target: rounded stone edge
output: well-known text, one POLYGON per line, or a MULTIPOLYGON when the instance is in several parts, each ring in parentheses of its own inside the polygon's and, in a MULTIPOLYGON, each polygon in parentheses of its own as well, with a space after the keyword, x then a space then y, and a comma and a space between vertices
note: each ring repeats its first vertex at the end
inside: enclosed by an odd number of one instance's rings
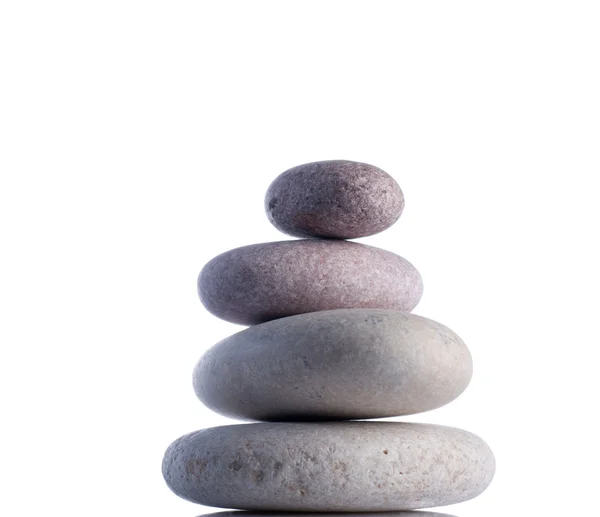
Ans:
POLYGON ((456 517, 445 513, 433 512, 414 510, 383 512, 262 512, 250 510, 226 510, 228 511, 206 513, 197 517, 456 517))

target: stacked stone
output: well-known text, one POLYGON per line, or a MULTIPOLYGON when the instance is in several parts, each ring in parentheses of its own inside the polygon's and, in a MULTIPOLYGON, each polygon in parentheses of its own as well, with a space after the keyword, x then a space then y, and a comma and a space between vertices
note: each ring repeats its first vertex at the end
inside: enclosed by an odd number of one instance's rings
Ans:
POLYGON ((461 429, 417 423, 349 421, 415 414, 441 407, 461 395, 472 376, 472 358, 464 342, 445 325, 410 313, 420 300, 422 289, 421 275, 408 260, 385 250, 344 240, 372 235, 393 225, 405 207, 401 187, 385 172, 373 166, 349 161, 328 161, 302 165, 282 173, 268 188, 265 205, 270 221, 284 233, 301 239, 244 246, 217 256, 204 267, 197 282, 201 301, 212 314, 231 322, 252 326, 216 344, 203 355, 194 371, 194 389, 202 402, 223 416, 264 422, 216 427, 191 433, 175 441, 164 454, 163 473, 168 485, 178 496, 208 506, 269 512, 391 512, 441 506, 468 500, 483 492, 493 477, 495 462, 492 452, 480 438, 461 429))

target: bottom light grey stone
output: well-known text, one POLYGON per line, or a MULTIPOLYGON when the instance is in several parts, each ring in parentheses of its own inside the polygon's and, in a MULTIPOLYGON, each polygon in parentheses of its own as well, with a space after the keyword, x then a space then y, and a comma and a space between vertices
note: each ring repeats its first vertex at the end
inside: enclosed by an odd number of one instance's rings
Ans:
POLYGON ((326 423, 266 423, 225 426, 202 430, 179 438, 167 449, 163 462, 163 474, 168 485, 176 494, 188 500, 208 506, 262 511, 355 512, 399 511, 442 506, 461 502, 477 496, 487 488, 494 474, 495 460, 489 447, 477 436, 459 429, 434 425, 397 422, 330 422, 326 423))

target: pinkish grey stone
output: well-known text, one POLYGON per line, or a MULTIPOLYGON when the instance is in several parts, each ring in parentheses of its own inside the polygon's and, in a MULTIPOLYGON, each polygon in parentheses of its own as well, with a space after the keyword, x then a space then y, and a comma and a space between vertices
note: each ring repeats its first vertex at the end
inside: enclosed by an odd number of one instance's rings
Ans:
POLYGON ((377 309, 340 309, 291 316, 248 328, 223 340, 205 353, 194 370, 194 387, 197 395, 209 408, 232 418, 269 421, 291 421, 365 419, 413 414, 437 408, 452 401, 462 393, 472 377, 472 362, 470 353, 463 341, 447 327, 430 319, 400 311, 377 309))
POLYGON ((276 228, 289 235, 300 237, 319 237, 343 239, 349 239, 373 235, 386 229, 397 221, 404 209, 404 197, 400 188, 393 178, 381 169, 368 164, 344 160, 331 160, 304 164, 288 170, 276 178, 268 189, 265 200, 265 208, 269 219, 276 228))
POLYGON ((411 311, 420 300, 423 288, 421 276, 412 264, 405 259, 388 251, 362 244, 344 241, 309 239, 265 243, 236 248, 213 258, 202 270, 198 279, 198 290, 201 301, 212 314, 230 322, 252 325, 291 315, 341 308, 378 308, 411 311))
POLYGON ((163 462, 163 475, 169 487, 182 498, 207 506, 263 511, 340 512, 375 512, 408 510, 441 506, 462 502, 481 494, 491 482, 495 469, 494 457, 488 446, 477 436, 459 429, 434 425, 397 422, 330 422, 326 423, 266 423, 224 426, 191 433, 177 440, 167 449, 163 462))

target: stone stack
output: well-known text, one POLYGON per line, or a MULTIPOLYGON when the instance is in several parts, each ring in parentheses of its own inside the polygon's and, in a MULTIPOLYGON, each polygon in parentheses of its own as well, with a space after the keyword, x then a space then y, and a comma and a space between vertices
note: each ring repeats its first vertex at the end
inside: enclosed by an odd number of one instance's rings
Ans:
POLYGON ((372 235, 393 225, 405 207, 402 190, 389 175, 374 166, 350 161, 324 161, 299 166, 282 173, 268 188, 265 205, 269 219, 282 232, 301 239, 244 246, 217 256, 204 267, 197 283, 202 304, 218 318, 250 326, 210 348, 196 366, 193 379, 196 395, 211 409, 229 417, 263 422, 204 429, 179 438, 166 451, 162 470, 168 486, 181 497, 207 506, 268 512, 390 512, 441 506, 468 500, 483 492, 494 476, 494 455, 480 438, 461 429, 417 423, 353 421, 413 414, 431 410, 451 402, 465 390, 472 376, 472 359, 464 342, 445 325, 410 313, 420 300, 422 289, 421 275, 409 261, 386 250, 344 240, 372 235))

